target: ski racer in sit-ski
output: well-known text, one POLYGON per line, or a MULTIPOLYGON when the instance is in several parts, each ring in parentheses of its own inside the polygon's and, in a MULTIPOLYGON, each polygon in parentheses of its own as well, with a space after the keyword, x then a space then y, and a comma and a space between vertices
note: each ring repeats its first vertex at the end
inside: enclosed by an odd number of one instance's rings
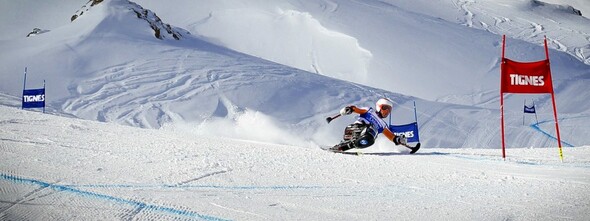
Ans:
POLYGON ((397 136, 388 128, 388 124, 383 119, 389 116, 392 110, 393 105, 392 102, 387 99, 381 98, 376 103, 375 109, 369 107, 367 108, 360 108, 353 105, 347 106, 340 110, 340 114, 334 117, 328 118, 328 123, 337 117, 354 113, 359 114, 357 120, 352 124, 348 125, 345 129, 342 142, 328 149, 335 152, 341 152, 355 148, 366 148, 374 144, 378 134, 382 133, 391 141, 395 143, 395 145, 403 145, 411 149, 411 153, 415 153, 419 148, 419 146, 411 147, 407 144, 407 140, 404 134, 397 136))

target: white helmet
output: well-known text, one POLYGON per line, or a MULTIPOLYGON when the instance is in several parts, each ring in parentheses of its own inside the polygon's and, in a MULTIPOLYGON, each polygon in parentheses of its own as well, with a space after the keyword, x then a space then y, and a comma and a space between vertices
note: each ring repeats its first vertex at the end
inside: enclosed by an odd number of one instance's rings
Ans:
POLYGON ((387 109, 388 107, 390 112, 391 111, 393 106, 393 104, 389 99, 381 98, 376 103, 376 111, 379 112, 383 109, 384 106, 389 106, 385 108, 387 109))

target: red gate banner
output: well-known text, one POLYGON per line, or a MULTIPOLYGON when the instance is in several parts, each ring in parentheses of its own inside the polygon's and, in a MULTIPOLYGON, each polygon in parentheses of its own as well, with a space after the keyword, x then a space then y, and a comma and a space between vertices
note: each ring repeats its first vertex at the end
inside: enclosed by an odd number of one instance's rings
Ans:
POLYGON ((504 93, 553 93, 553 89, 550 69, 549 60, 546 60, 526 63, 513 61, 504 57, 503 59, 501 70, 501 91, 504 93))

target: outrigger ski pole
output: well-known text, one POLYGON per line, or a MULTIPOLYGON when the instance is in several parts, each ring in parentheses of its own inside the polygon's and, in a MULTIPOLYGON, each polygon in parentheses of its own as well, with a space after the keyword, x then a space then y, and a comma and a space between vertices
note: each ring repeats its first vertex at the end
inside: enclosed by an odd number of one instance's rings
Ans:
POLYGON ((333 120, 341 116, 341 114, 336 114, 336 115, 329 117, 326 118, 326 120, 328 124, 333 120))

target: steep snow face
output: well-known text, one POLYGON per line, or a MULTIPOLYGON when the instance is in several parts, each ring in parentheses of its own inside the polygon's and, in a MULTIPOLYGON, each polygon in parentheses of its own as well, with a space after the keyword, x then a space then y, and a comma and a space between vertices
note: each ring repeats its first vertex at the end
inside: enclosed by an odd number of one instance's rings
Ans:
MULTIPOLYGON (((514 60, 531 61, 544 58, 542 48, 543 36, 548 36, 550 48, 564 52, 584 62, 588 59, 590 32, 587 19, 568 11, 566 6, 552 5, 533 0, 472 2, 468 1, 292 1, 288 0, 274 1, 270 4, 256 1, 241 4, 234 1, 208 1, 204 4, 181 1, 182 8, 165 6, 161 3, 139 0, 143 4, 160 11, 161 15, 197 34, 207 37, 211 41, 241 51, 302 69, 357 82, 362 84, 429 99, 437 99, 452 95, 464 95, 497 90, 498 60, 501 50, 500 35, 505 34, 511 39, 520 39, 538 46, 511 41, 510 46, 516 54, 509 54, 514 60), (369 63, 360 72, 354 71, 353 76, 340 76, 353 71, 332 73, 325 69, 318 71, 313 67, 330 67, 335 60, 314 59, 316 54, 330 53, 330 57, 337 57, 338 64, 348 62, 358 63, 359 59, 353 59, 358 53, 354 44, 372 54, 369 63), (292 44, 294 36, 308 40, 321 34, 323 28, 355 40, 344 56, 338 54, 340 50, 334 50, 311 41, 297 41, 301 44, 292 44), (294 11, 307 14, 308 20, 315 20, 322 29, 316 29, 294 23, 281 23, 292 32, 277 31, 272 24, 280 23, 281 11, 294 11), (285 52, 289 52, 289 58, 285 59, 285 52)), ((554 73, 571 76, 586 73, 587 67, 569 61, 565 63, 553 63, 554 73)), ((345 44, 337 38, 330 38, 330 42, 345 44)), ((564 56, 559 53, 551 53, 552 58, 564 56)), ((458 103, 470 102, 466 99, 458 103)))
POLYGON ((271 11, 265 11, 258 8, 243 8, 241 9, 228 9, 211 12, 207 18, 196 23, 190 24, 188 28, 209 38, 216 39, 223 45, 241 52, 260 57, 279 63, 311 72, 354 82, 368 82, 368 66, 372 56, 371 52, 361 47, 355 38, 341 33, 329 30, 322 26, 319 21, 312 17, 309 13, 288 9, 277 8, 271 11))

